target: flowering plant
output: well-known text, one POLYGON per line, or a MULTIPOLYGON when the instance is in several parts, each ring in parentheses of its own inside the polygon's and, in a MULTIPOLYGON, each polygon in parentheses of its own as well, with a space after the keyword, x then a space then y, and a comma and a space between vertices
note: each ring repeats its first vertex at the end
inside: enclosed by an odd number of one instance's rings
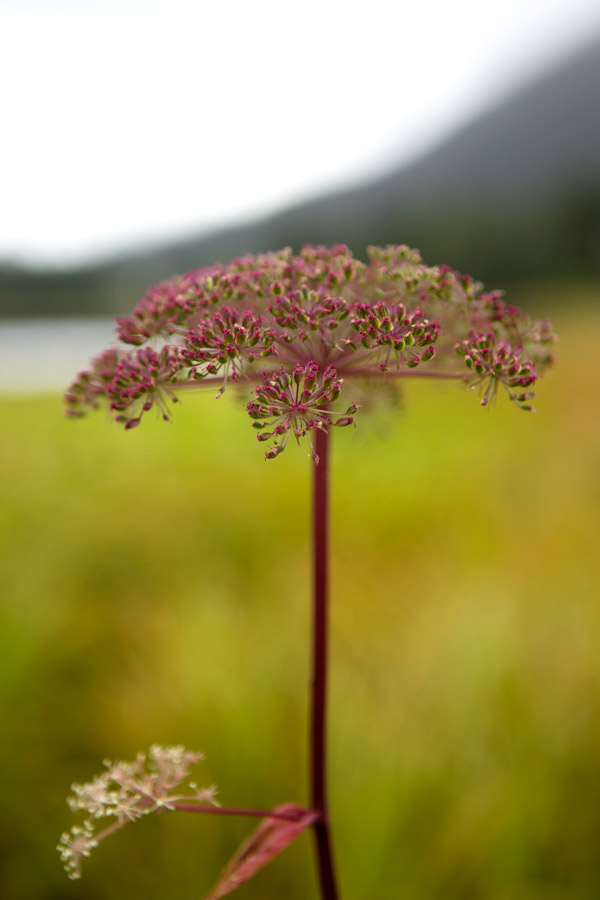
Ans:
POLYGON ((356 260, 344 245, 331 248, 306 246, 298 256, 287 250, 196 270, 153 287, 129 317, 117 319, 121 347, 108 349, 77 377, 66 393, 67 414, 78 417, 104 403, 127 430, 139 426, 144 414, 154 407, 167 422, 180 395, 203 384, 216 384, 218 398, 230 383, 253 390, 245 405, 259 442, 266 442, 266 459, 276 458, 286 447, 290 437, 306 440, 313 465, 313 518, 314 586, 313 673, 310 735, 311 763, 311 805, 307 808, 286 804, 271 812, 216 807, 212 787, 189 798, 169 793, 198 758, 182 748, 152 748, 149 773, 143 773, 144 756, 134 763, 113 765, 90 785, 74 786, 73 809, 88 811, 86 823, 63 835, 59 848, 71 877, 79 877, 81 860, 102 837, 139 815, 162 809, 263 816, 264 821, 227 870, 210 898, 222 897, 268 862, 304 829, 311 826, 315 834, 322 900, 335 900, 339 896, 333 863, 327 799, 326 730, 328 552, 328 455, 332 428, 352 425, 360 408, 368 403, 370 384, 419 377, 456 379, 479 391, 483 407, 495 398, 500 386, 518 407, 531 412, 534 382, 553 360, 554 335, 548 321, 537 322, 504 301, 500 291, 485 292, 481 285, 445 266, 427 267, 416 251, 403 246, 369 247, 367 264, 356 260), (94 837, 93 820, 109 814, 117 821, 94 837), (353 381, 356 393, 344 400, 347 381, 353 381), (170 776, 157 775, 167 766, 170 776))

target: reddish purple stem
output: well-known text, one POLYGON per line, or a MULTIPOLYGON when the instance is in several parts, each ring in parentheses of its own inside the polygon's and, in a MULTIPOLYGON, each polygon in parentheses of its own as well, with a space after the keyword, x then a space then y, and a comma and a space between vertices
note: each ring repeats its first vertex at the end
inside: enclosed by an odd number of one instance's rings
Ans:
POLYGON ((320 816, 313 826, 316 842, 320 886, 322 900, 338 900, 339 896, 334 872, 328 814, 326 734, 327 708, 328 582, 328 455, 330 434, 326 428, 314 430, 315 440, 314 450, 319 462, 314 465, 313 523, 314 600, 313 615, 313 659, 310 750, 310 768, 312 807, 320 816))
MULTIPOLYGON (((312 526, 313 548, 313 629, 310 740, 310 772, 311 808, 318 816, 313 825, 316 846, 321 900, 340 900, 334 871, 328 809, 326 737, 327 739, 327 673, 328 651, 328 593, 329 473, 328 469, 330 433, 327 428, 315 428, 314 433, 314 452, 317 459, 313 467, 313 513, 312 526)), ((183 801, 173 802, 173 808, 183 811, 223 815, 250 816, 269 818, 296 819, 297 815, 249 809, 215 807, 183 801)))

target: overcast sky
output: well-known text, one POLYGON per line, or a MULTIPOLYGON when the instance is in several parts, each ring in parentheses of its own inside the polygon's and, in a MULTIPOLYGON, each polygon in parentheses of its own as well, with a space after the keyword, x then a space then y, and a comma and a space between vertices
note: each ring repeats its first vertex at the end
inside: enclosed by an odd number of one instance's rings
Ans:
POLYGON ((38 263, 69 264, 139 244, 251 217, 369 175, 420 153, 491 102, 600 31, 599 0, 421 0, 417 3, 340 0, 209 0, 0 0, 0 76, 2 109, 0 151, 0 257, 38 263))

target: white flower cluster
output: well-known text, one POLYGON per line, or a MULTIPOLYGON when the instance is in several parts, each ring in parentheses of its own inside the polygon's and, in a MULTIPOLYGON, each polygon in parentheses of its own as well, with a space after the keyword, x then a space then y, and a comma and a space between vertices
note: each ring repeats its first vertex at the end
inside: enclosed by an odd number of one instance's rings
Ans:
POLYGON ((186 787, 192 794, 173 794, 173 790, 188 778, 190 767, 205 759, 202 753, 187 750, 182 746, 167 746, 153 745, 147 753, 139 753, 134 762, 104 760, 106 771, 97 776, 89 783, 72 785, 73 794, 66 800, 73 812, 86 812, 87 817, 82 825, 77 825, 62 835, 57 848, 69 877, 73 879, 81 878, 81 863, 97 845, 99 841, 128 822, 161 809, 174 810, 176 802, 189 801, 217 805, 215 785, 199 789, 194 782, 188 781, 186 787), (114 821, 100 832, 94 833, 95 821, 112 816, 114 821))

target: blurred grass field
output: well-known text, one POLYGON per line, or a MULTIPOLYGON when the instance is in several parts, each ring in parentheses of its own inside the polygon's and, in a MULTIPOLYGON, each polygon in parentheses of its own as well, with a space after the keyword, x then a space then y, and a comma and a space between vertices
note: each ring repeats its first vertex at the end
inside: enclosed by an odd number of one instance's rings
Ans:
MULTIPOLYGON (((600 313, 590 305, 557 310, 559 364, 539 385, 536 416, 522 413, 501 396, 494 410, 481 410, 476 395, 451 384, 410 383, 401 410, 334 433, 332 577, 331 787, 336 851, 344 900, 597 900, 600 890, 600 366, 600 313)), ((81 882, 67 882, 54 848, 62 830, 74 821, 64 801, 72 780, 90 780, 106 757, 128 759, 154 742, 181 743, 207 753, 197 775, 198 784, 218 783, 223 804, 270 807, 286 800, 305 803, 309 612, 309 462, 304 451, 291 447, 281 458, 266 464, 238 397, 186 396, 169 427, 150 416, 141 428, 127 434, 98 414, 80 423, 63 419, 59 397, 0 397, 0 684, 1 758, 0 896, 13 900, 200 899, 251 826, 245 821, 170 814, 150 818, 108 839, 92 855, 81 882)), ((308 834, 234 897, 267 900, 317 898, 308 834)))

